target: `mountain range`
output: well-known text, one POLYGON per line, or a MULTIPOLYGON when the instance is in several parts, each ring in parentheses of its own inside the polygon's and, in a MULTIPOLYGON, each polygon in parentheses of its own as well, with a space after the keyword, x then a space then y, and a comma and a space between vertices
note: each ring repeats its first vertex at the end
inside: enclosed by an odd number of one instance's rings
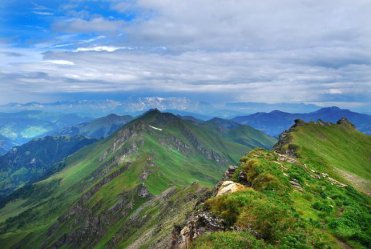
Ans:
POLYGON ((110 136, 85 147, 63 159, 63 165, 55 172, 30 185, 20 186, 2 202, 0 213, 0 242, 3 248, 115 248, 138 247, 161 248, 169 247, 172 242, 172 230, 175 224, 182 222, 192 210, 201 196, 207 195, 208 189, 218 182, 229 164, 236 164, 242 155, 256 147, 271 148, 276 140, 253 128, 229 120, 215 119, 208 121, 190 120, 168 113, 163 113, 157 110, 152 110, 126 124, 110 136))
POLYGON ((120 98, 106 99, 90 99, 74 101, 60 101, 48 103, 33 102, 27 103, 11 103, 4 105, 0 105, 0 112, 16 112, 30 110, 37 110, 47 112, 72 113, 76 113, 83 116, 96 117, 106 116, 111 113, 115 113, 119 115, 131 115, 136 116, 151 108, 156 108, 162 111, 166 111, 181 115, 191 115, 200 119, 209 119, 216 116, 226 118, 230 118, 239 115, 261 111, 269 111, 275 108, 288 112, 309 112, 319 109, 320 107, 312 104, 290 103, 279 103, 273 104, 249 102, 233 102, 224 104, 217 100, 210 99, 210 102, 202 101, 185 97, 159 96, 131 96, 123 99, 120 94, 120 98))
POLYGON ((91 120, 90 118, 82 117, 76 114, 70 114, 52 113, 40 111, 21 111, 23 112, 9 113, 0 113, 0 141, 6 141, 1 143, 1 149, 6 151, 15 145, 20 145, 34 138, 46 135, 47 133, 51 131, 91 120))
POLYGON ((357 129, 364 133, 371 134, 371 115, 364 114, 353 112, 349 110, 343 109, 336 107, 329 107, 327 108, 323 108, 313 112, 307 113, 289 113, 276 110, 268 113, 260 112, 253 114, 245 116, 239 116, 232 119, 234 121, 238 123, 249 125, 259 130, 263 131, 267 134, 277 137, 281 133, 289 128, 293 125, 295 119, 300 119, 308 122, 313 121, 321 120, 327 122, 335 122, 343 117, 347 118, 355 125, 357 129))

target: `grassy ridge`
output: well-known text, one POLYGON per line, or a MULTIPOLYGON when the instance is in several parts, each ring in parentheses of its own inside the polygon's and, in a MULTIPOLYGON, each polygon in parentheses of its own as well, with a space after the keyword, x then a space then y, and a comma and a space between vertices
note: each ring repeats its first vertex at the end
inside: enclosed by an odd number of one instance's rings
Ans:
POLYGON ((309 123, 304 125, 295 127, 290 134, 292 138, 290 144, 297 146, 297 152, 305 163, 307 163, 318 169, 323 169, 330 172, 335 176, 343 177, 356 187, 365 192, 371 193, 371 136, 363 134, 350 126, 345 124, 335 124, 322 126, 315 123, 309 123))
MULTIPOLYGON (((221 176, 227 164, 236 162, 240 156, 254 146, 236 141, 234 137, 221 133, 206 125, 183 120, 173 115, 152 111, 126 125, 125 127, 106 139, 82 149, 67 160, 65 168, 46 179, 35 184, 31 190, 23 189, 0 210, 0 242, 3 248, 26 245, 33 248, 60 246, 67 248, 85 248, 124 247, 132 243, 150 246, 169 236, 174 222, 185 217, 185 212, 193 208, 197 194, 203 192, 202 187, 212 186, 221 176), (135 231, 141 231, 149 236, 140 240, 141 233, 135 231), (194 181, 199 183, 189 188, 194 181), (161 227, 156 228, 160 220, 161 227)), ((272 147, 274 140, 258 132, 259 136, 254 140, 267 147, 272 147)), ((240 136, 245 137, 244 141, 254 139, 252 133, 245 133, 240 136)))
POLYGON ((344 187, 310 166, 299 161, 286 160, 274 152, 259 150, 255 150, 245 157, 241 159, 241 163, 235 176, 235 181, 238 181, 239 172, 245 172, 252 187, 241 191, 208 199, 205 203, 205 208, 215 215, 224 219, 227 225, 237 228, 230 231, 211 233, 207 233, 198 238, 193 245, 194 248, 341 248, 370 248, 371 244, 370 231, 371 231, 370 198, 358 192, 350 186, 344 187))
POLYGON ((313 123, 304 123, 299 121, 286 133, 281 136, 281 141, 276 145, 276 150, 286 154, 280 154, 274 151, 254 150, 240 160, 240 165, 232 180, 238 182, 240 173, 246 174, 247 180, 252 186, 241 191, 208 199, 204 204, 204 209, 223 219, 227 225, 234 228, 229 231, 209 232, 196 239, 193 244, 193 248, 371 248, 371 201, 370 197, 356 190, 353 186, 365 190, 369 190, 371 159, 371 137, 359 132, 349 123, 344 120, 337 124, 330 124, 321 122, 313 123), (346 178, 351 185, 344 184, 345 181, 343 171, 354 178, 346 178), (359 179, 368 184, 360 185, 359 179), (296 158, 288 156, 295 154, 296 158))

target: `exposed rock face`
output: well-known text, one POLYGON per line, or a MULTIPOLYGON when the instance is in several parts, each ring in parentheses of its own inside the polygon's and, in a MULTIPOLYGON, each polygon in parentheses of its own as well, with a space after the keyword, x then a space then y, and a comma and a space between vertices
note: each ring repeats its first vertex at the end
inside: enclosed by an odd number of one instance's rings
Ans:
POLYGON ((355 128, 354 124, 353 124, 346 118, 344 117, 339 120, 337 122, 338 125, 341 125, 349 127, 355 128))
POLYGON ((206 232, 225 230, 224 220, 212 216, 212 215, 205 211, 201 211, 189 218, 186 224, 183 228, 179 227, 175 227, 173 231, 173 239, 172 248, 176 248, 185 249, 190 248, 192 241, 202 234, 206 232))
POLYGON ((121 216, 125 216, 132 207, 130 196, 131 196, 130 192, 123 192, 122 197, 115 205, 100 215, 96 215, 88 205, 90 198, 102 187, 114 179, 129 168, 132 164, 128 163, 128 164, 115 172, 105 177, 86 192, 79 199, 68 211, 58 218, 57 222, 49 228, 45 242, 42 248, 47 248, 47 244, 51 238, 48 237, 58 230, 62 230, 65 225, 75 228, 70 230, 74 232, 65 233, 52 244, 51 248, 60 248, 67 245, 76 248, 81 246, 84 242, 89 241, 89 243, 94 244, 107 231, 109 224, 111 224, 121 216))
POLYGON ((300 119, 296 119, 295 118, 293 127, 301 126, 306 124, 306 122, 300 119))
POLYGON ((225 173, 224 174, 224 178, 227 179, 232 179, 233 175, 235 172, 237 168, 237 166, 229 166, 225 173))
POLYGON ((138 196, 144 198, 148 197, 149 195, 150 197, 150 194, 145 185, 143 183, 139 186, 138 191, 138 196))
MULTIPOLYGON (((224 174, 224 180, 229 181, 227 180, 232 180, 233 182, 233 177, 238 167, 236 166, 229 166, 225 173, 224 174)), ((247 176, 245 172, 241 171, 238 175, 238 182, 242 184, 243 185, 248 186, 250 187, 252 183, 247 180, 247 176)), ((219 186, 221 185, 220 183, 219 186)))
POLYGON ((221 185, 218 189, 216 196, 219 196, 227 193, 231 193, 239 191, 244 189, 245 187, 245 186, 239 183, 238 183, 231 181, 223 181, 221 185))
MULTIPOLYGON (((195 209, 195 210, 189 217, 183 226, 175 226, 173 230, 172 241, 172 248, 188 249, 191 245, 192 241, 201 235, 206 232, 222 231, 227 228, 223 219, 213 216, 209 211, 204 209, 202 205, 206 199, 200 199, 198 204, 195 209)), ((234 182, 230 180, 226 180, 219 183, 217 188, 213 191, 212 196, 219 196, 228 193, 232 193, 246 188, 247 187, 239 183, 234 182)), ((225 177, 232 176, 237 168, 234 166, 230 166, 225 173, 225 177)))

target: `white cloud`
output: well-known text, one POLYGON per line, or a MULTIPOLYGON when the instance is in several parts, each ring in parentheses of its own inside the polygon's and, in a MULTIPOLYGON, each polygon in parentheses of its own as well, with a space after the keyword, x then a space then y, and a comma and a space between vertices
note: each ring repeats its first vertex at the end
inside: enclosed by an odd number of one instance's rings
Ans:
POLYGON ((60 18, 53 24, 58 42, 71 51, 20 51, 31 56, 26 59, 8 56, 0 62, 3 82, 13 82, 25 91, 64 92, 77 92, 156 91, 203 94, 211 93, 238 101, 265 102, 299 102, 316 103, 371 102, 371 25, 371 2, 367 0, 350 1, 346 0, 262 0, 258 1, 234 0, 153 0, 121 1, 111 0, 112 8, 125 14, 134 13, 135 18, 131 21, 115 19, 100 13, 94 15, 86 11, 68 9, 72 13, 67 20, 60 18), (74 67, 60 67, 69 63, 74 63, 74 67), (49 61, 62 61, 57 64, 49 61))
POLYGON ((350 2, 346 0, 326 0, 322 1, 296 0, 284 0, 280 1, 272 0, 253 1, 239 0, 189 0, 185 1, 179 0, 138 0, 136 7, 142 9, 144 14, 140 15, 136 21, 126 28, 129 38, 134 42, 148 44, 160 44, 187 49, 202 48, 209 49, 260 49, 267 48, 271 49, 282 48, 328 46, 354 44, 358 43, 364 46, 369 44, 371 33, 371 27, 364 23, 371 23, 371 2, 367 0, 360 0, 350 2))
POLYGON ((96 46, 94 47, 86 47, 78 48, 74 51, 77 52, 85 52, 89 51, 104 52, 113 52, 119 49, 121 49, 120 47, 106 46, 96 46))
POLYGON ((330 94, 341 94, 344 92, 342 90, 338 89, 329 89, 328 92, 330 94))
POLYGON ((48 63, 59 65, 67 65, 71 66, 76 64, 75 63, 71 61, 65 60, 46 60, 43 62, 48 63))
POLYGON ((44 16, 50 16, 55 15, 53 13, 45 11, 33 11, 34 14, 44 16))

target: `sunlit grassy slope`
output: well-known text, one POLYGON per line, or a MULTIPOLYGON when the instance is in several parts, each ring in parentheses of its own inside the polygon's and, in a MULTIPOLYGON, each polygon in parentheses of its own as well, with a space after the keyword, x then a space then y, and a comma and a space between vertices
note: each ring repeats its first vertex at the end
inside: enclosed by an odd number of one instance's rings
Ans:
POLYGON ((370 198, 350 186, 345 186, 319 171, 309 164, 303 164, 300 160, 294 161, 284 159, 279 155, 273 152, 261 150, 255 150, 241 160, 241 164, 236 175, 235 181, 238 181, 237 175, 242 171, 246 173, 248 181, 252 182, 252 187, 246 187, 245 190, 208 199, 203 207, 212 214, 225 220, 226 224, 234 228, 216 232, 207 232, 195 240, 192 248, 314 248, 370 248, 371 243, 370 230, 371 232, 370 198))
POLYGON ((317 123, 308 123, 306 124, 294 127, 290 133, 290 144, 296 145, 298 150, 297 152, 300 157, 305 163, 309 163, 314 167, 321 169, 323 168, 333 174, 343 177, 356 187, 366 192, 371 193, 371 136, 363 134, 355 129, 349 124, 335 124, 321 125, 317 123))
MULTIPOLYGON (((353 179, 362 179, 369 183, 371 167, 370 159, 371 147, 371 137, 358 132, 347 121, 339 124, 305 123, 300 122, 289 130, 275 148, 280 152, 263 150, 254 150, 240 160, 240 165, 234 176, 234 181, 238 182, 240 173, 244 171, 251 186, 241 191, 208 199, 203 206, 205 210, 224 220, 227 225, 227 231, 209 232, 196 239, 193 244, 193 248, 371 248, 371 202, 370 197, 351 186, 359 187, 353 179), (358 176, 347 182, 339 171, 358 176)), ((368 186, 362 185, 364 191, 368 186)))
POLYGON ((131 122, 110 137, 97 143, 84 148, 66 160, 66 168, 44 180, 33 184, 31 188, 21 189, 12 195, 7 203, 3 203, 0 212, 0 243, 2 248, 20 247, 35 248, 45 247, 82 248, 122 248, 132 245, 149 247, 159 243, 159 248, 169 241, 174 223, 184 219, 186 214, 194 207, 197 198, 204 193, 204 187, 212 186, 219 180, 227 165, 238 161, 239 157, 258 144, 263 147, 271 147, 275 140, 251 128, 245 126, 231 127, 222 131, 219 124, 186 121, 171 114, 161 113, 154 110, 131 122))

